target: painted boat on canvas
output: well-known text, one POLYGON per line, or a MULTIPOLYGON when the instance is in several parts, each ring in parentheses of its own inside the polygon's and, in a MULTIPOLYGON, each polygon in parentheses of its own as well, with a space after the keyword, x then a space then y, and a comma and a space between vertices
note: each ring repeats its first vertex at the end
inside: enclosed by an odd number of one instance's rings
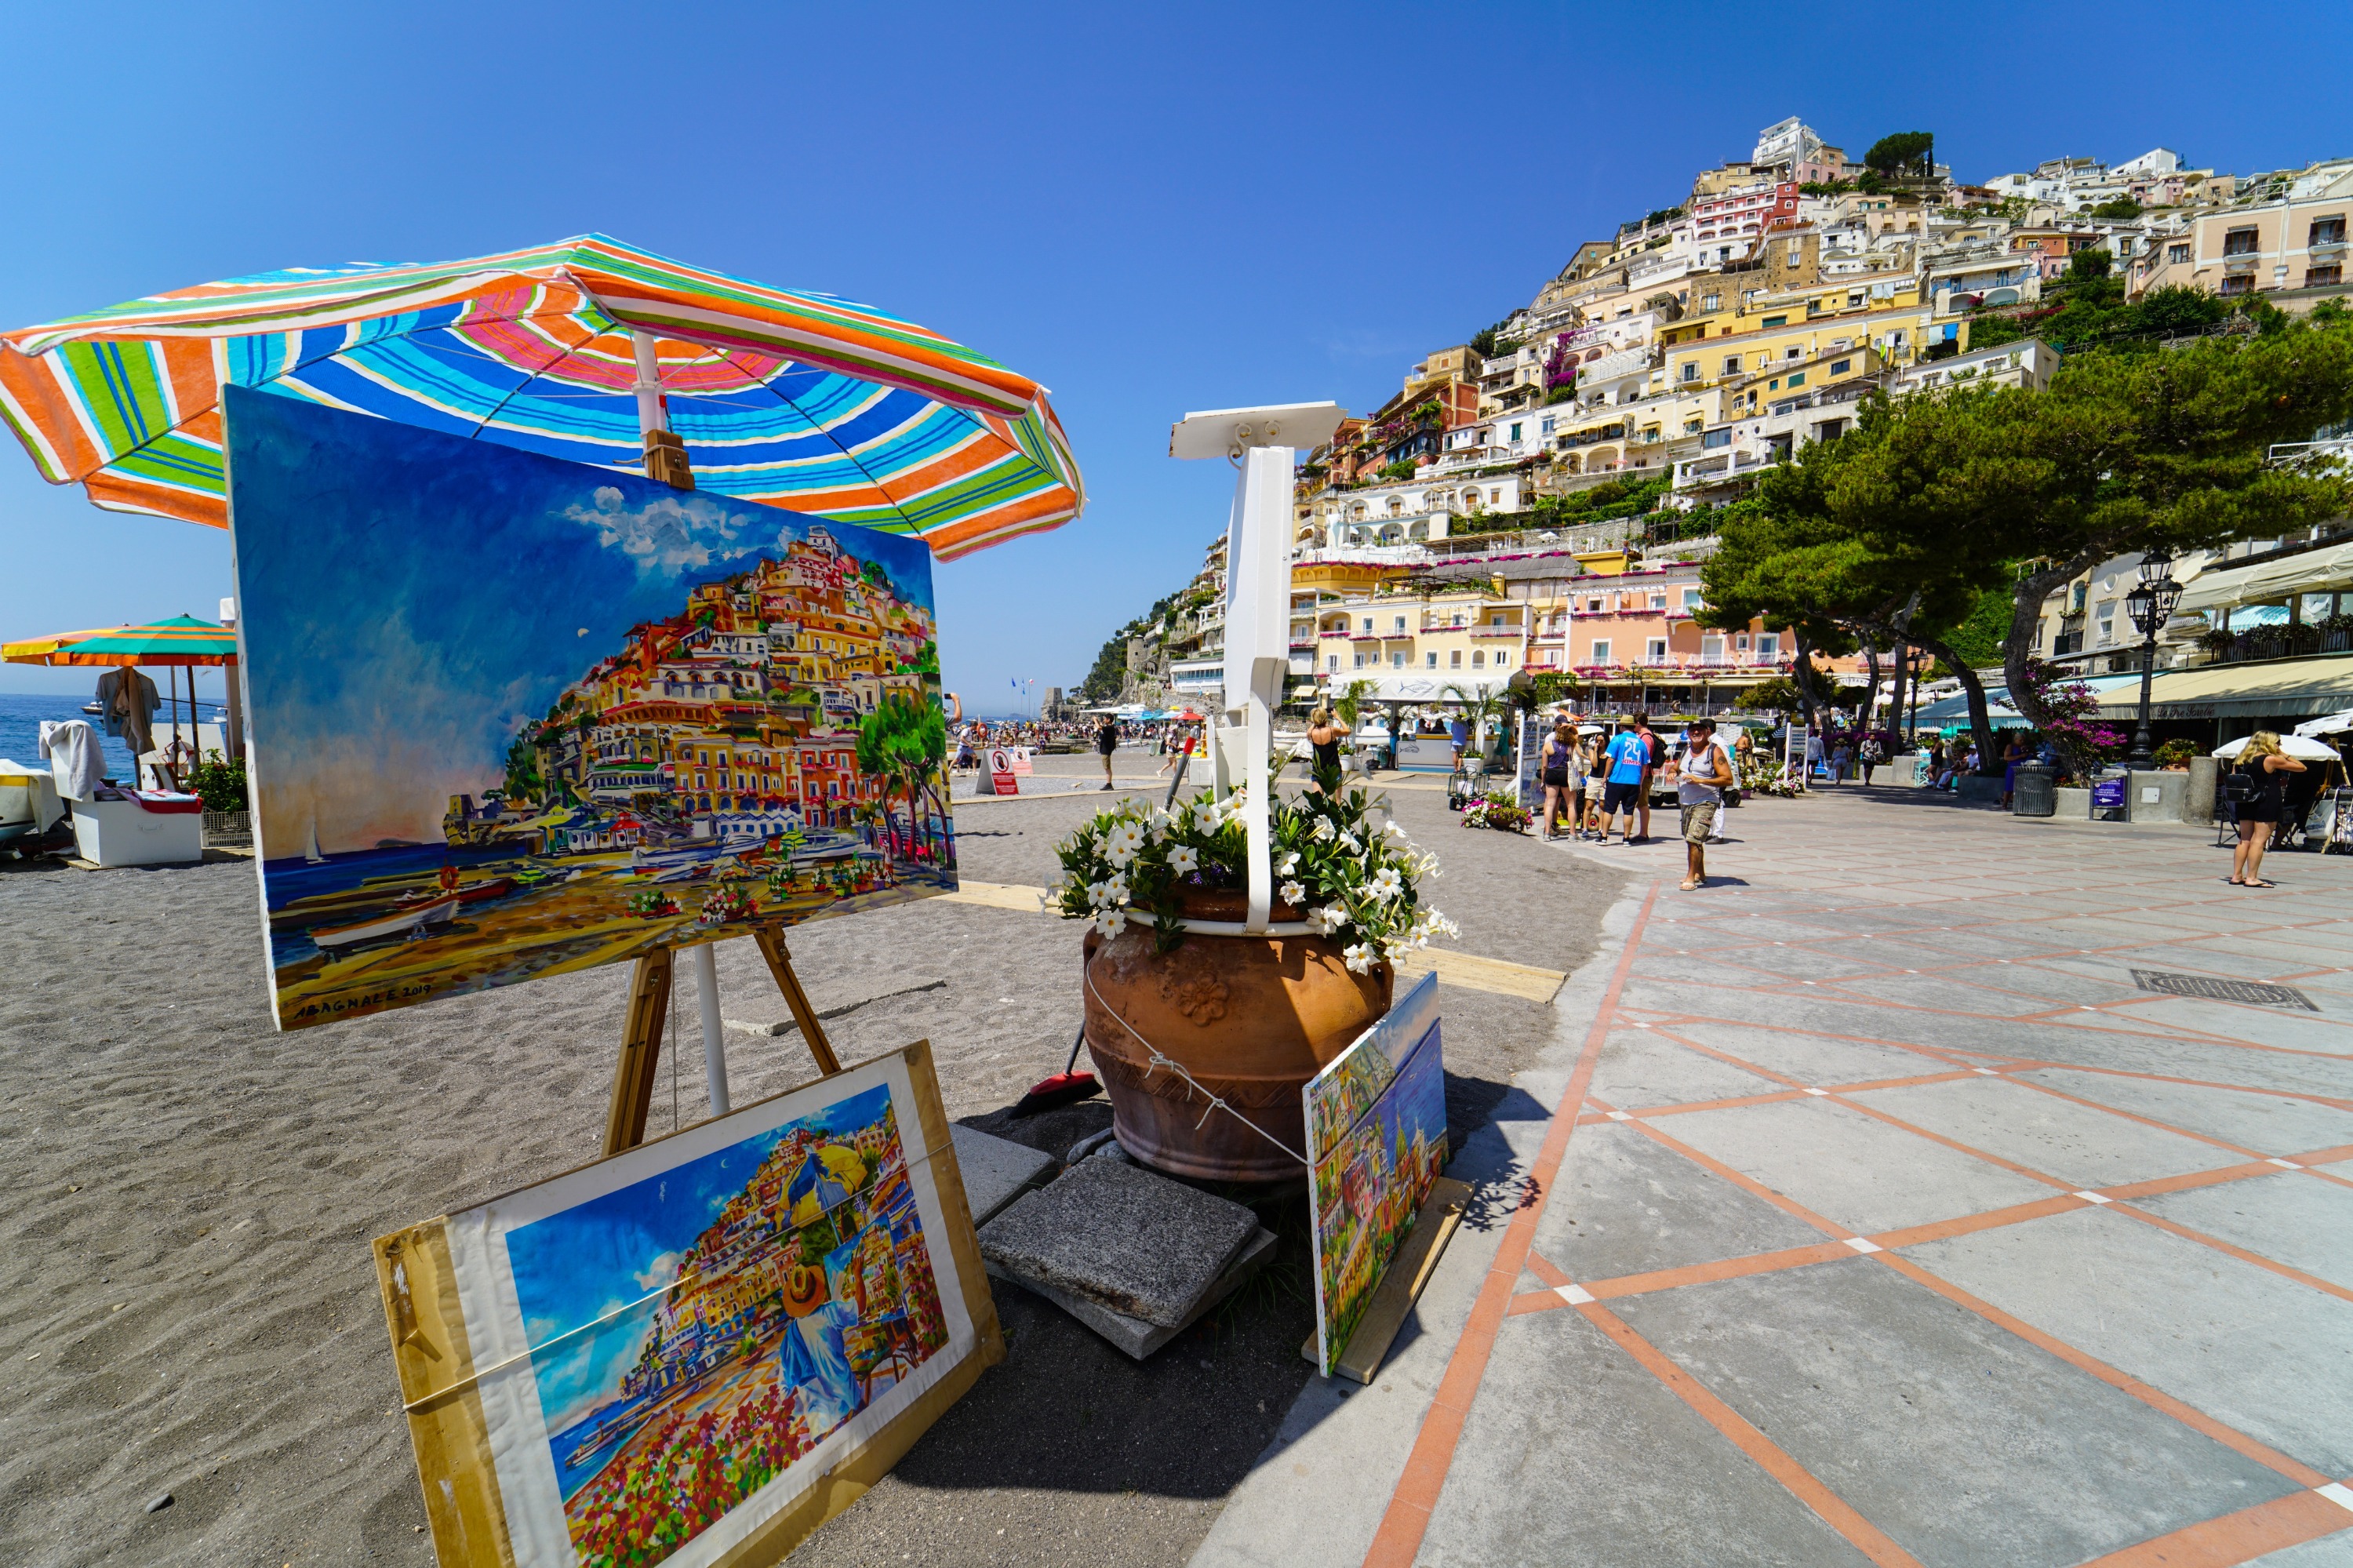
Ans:
POLYGON ((430 925, 448 924, 459 902, 456 895, 448 895, 425 903, 403 907, 376 917, 340 927, 314 927, 308 932, 311 942, 324 952, 375 940, 408 937, 430 925))

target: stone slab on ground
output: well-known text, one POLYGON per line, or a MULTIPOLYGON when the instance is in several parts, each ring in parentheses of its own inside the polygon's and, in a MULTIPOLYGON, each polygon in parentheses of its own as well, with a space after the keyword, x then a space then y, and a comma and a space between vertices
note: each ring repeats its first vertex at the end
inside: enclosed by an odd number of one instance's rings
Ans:
POLYGON ((1180 1328, 1259 1227, 1254 1213, 1243 1206, 1118 1160, 1082 1160, 1044 1189, 1025 1195, 979 1231, 983 1257, 1007 1278, 1051 1287, 1163 1328, 1180 1328))
POLYGON ((993 1262, 985 1265, 991 1275, 1016 1283, 1054 1303, 1124 1353, 1140 1362, 1163 1347, 1231 1294, 1272 1254, 1278 1239, 1264 1228, 1258 1230, 1202 1296, 1192 1305, 1184 1321, 1172 1327, 1158 1326, 1044 1283, 1013 1276, 993 1262))
POLYGON ((963 1126, 951 1126, 950 1132, 975 1227, 986 1224, 1018 1197, 1050 1180, 1058 1164, 1053 1157, 1023 1145, 963 1126))

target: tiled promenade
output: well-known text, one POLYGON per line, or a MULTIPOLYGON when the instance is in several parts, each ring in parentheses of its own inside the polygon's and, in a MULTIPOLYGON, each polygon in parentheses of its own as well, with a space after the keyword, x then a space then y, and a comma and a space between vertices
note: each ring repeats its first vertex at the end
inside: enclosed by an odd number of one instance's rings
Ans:
MULTIPOLYGON (((1434 1286, 1392 1396, 1368 1390, 1267 1462, 1306 1476, 1337 1442, 1381 1483, 1356 1488, 1357 1520, 1330 1520, 1335 1560, 1383 1563, 2169 1565, 2353 1563, 2353 860, 2277 856, 2273 892, 2228 888, 2228 854, 2191 830, 2026 823, 1896 794, 1860 792, 1742 809, 1712 863, 1736 882, 1679 894, 1680 844, 1596 851, 1643 872, 1623 951, 1561 1022, 1554 1069, 1523 1080, 1552 1117, 1523 1128, 1505 1173, 1524 1196, 1466 1251, 1453 1293, 1434 1286), (2143 989, 2135 972, 2289 987, 2303 1000, 2226 1000, 2143 989), (1358 1415, 1370 1400, 1412 1437, 1388 1446, 1358 1415)), ((1229 1531, 1203 1556, 1247 1560, 1229 1531)))

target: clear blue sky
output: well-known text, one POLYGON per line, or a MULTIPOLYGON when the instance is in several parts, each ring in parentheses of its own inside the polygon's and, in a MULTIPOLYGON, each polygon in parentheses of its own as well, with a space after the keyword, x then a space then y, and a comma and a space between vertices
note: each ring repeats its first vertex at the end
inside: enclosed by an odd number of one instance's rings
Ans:
MULTIPOLYGON (((861 299, 944 331, 1050 386, 1093 496, 1082 522, 943 567, 937 577, 948 683, 986 711, 1000 710, 1013 677, 1071 684, 1111 630, 1186 578, 1223 524, 1231 471, 1166 457, 1166 426, 1187 409, 1328 397, 1362 411, 1393 393, 1407 366, 1523 304, 1583 239, 1683 196, 1699 166, 1746 154, 1759 127, 1794 112, 1854 155, 1887 131, 1929 129, 1957 175, 1974 180, 2065 154, 2123 159, 2164 143, 2198 164, 2241 172, 2353 153, 2343 98, 2353 58, 2342 5, 2044 7, 2029 21, 1829 4, 1774 14, 1715 6, 1423 5, 504 5, 301 6, 16 7, 0 117, 11 221, 0 260, 0 325, 22 326, 158 290, 290 265, 460 258, 593 229, 714 269, 861 299)), ((0 636, 192 612, 210 618, 230 587, 226 535, 191 524, 98 513, 73 489, 50 489, 12 443, 0 453, 0 636)), ((90 673, 0 667, 0 691, 83 691, 90 673)))

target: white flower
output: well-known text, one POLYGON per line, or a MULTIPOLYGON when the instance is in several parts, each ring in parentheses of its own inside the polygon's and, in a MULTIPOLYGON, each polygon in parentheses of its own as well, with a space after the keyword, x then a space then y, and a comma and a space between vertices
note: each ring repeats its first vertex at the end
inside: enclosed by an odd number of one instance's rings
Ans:
POLYGON ((1287 853, 1274 868, 1276 875, 1291 876, 1295 874, 1302 859, 1299 853, 1294 851, 1287 853))
POLYGON ((1410 940, 1393 939, 1383 946, 1383 957, 1392 964, 1398 963, 1413 950, 1414 945, 1410 940))
POLYGON ((1345 907, 1336 903, 1308 911, 1308 921, 1315 927, 1320 934, 1328 936, 1345 928, 1352 922, 1345 907))
POLYGON ((1335 837, 1335 831, 1330 818, 1318 818, 1310 836, 1316 840, 1328 842, 1335 837))
POLYGON ((1114 908, 1103 909, 1095 918, 1096 928, 1106 938, 1117 937, 1128 922, 1128 916, 1124 910, 1114 908))
POLYGON ((1303 885, 1295 881, 1286 881, 1280 889, 1279 895, 1283 903, 1296 907, 1303 898, 1306 891, 1303 885))
POLYGON ((1400 844, 1407 843, 1408 834, 1399 823, 1392 820, 1387 823, 1383 830, 1384 836, 1400 844))
POLYGON ((1344 955, 1347 968, 1352 971, 1359 973, 1368 973, 1377 961, 1377 955, 1369 944, 1360 943, 1345 948, 1344 955))
POLYGON ((1199 862, 1197 852, 1187 845, 1179 844, 1171 847, 1167 853, 1167 866, 1172 874, 1181 876, 1190 874, 1198 869, 1199 862))
POLYGON ((1105 905, 1114 906, 1124 906, 1130 902, 1133 894, 1124 874, 1114 874, 1103 885, 1105 905))
POLYGON ((1166 841, 1174 819, 1166 810, 1155 805, 1146 820, 1146 826, 1152 842, 1156 843, 1166 841))
POLYGON ((1403 886, 1402 880, 1395 867, 1383 867, 1373 877, 1370 890, 1375 896, 1385 900, 1396 897, 1401 893, 1403 886))
POLYGON ((1433 907, 1424 907, 1416 920, 1416 928, 1426 935, 1441 935, 1451 938, 1460 937, 1460 929, 1457 924, 1433 907))
POLYGON ((1087 890, 1091 906, 1099 908, 1106 903, 1106 892, 1108 885, 1105 881, 1089 884, 1087 890))
POLYGON ((1364 846, 1352 832, 1343 832, 1338 835, 1337 843, 1342 850, 1351 853, 1362 853, 1364 846))

